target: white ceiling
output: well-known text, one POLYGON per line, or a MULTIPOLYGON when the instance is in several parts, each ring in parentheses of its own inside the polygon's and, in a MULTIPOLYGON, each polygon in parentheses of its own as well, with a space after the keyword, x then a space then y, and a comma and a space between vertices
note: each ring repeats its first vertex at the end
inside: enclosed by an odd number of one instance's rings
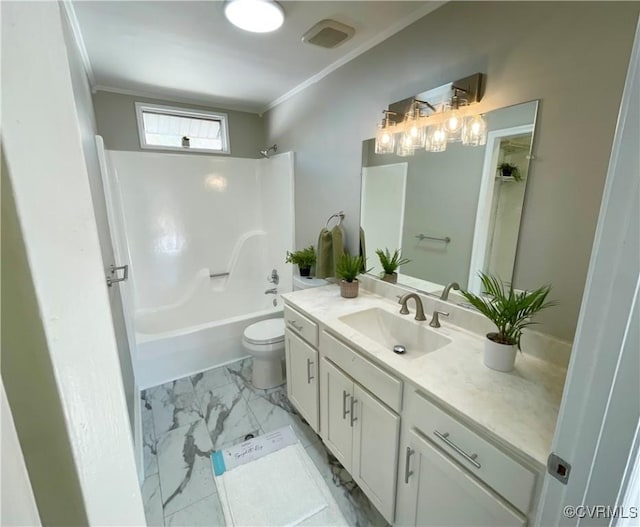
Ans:
POLYGON ((70 14, 76 35, 80 34, 91 82, 94 88, 141 94, 153 94, 179 100, 187 99, 232 108, 261 112, 343 64, 439 6, 443 2, 410 1, 280 1, 285 13, 285 24, 275 32, 267 34, 248 33, 233 26, 224 18, 222 1, 86 1, 74 0, 70 14), (314 24, 328 17, 355 27, 356 35, 340 47, 330 50, 303 43, 300 37, 314 24))

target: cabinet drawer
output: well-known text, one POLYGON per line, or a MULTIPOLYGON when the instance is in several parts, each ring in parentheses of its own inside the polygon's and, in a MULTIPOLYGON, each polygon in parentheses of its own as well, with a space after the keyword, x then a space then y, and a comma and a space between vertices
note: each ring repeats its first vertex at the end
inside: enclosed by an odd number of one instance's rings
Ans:
POLYGON ((403 382, 394 377, 328 333, 323 331, 321 335, 321 349, 323 354, 382 401, 399 414, 402 404, 402 396, 403 382))
POLYGON ((298 311, 288 305, 284 305, 284 316, 287 327, 293 330, 297 334, 314 347, 318 348, 318 325, 313 321, 298 311))
POLYGON ((443 411, 418 392, 413 392, 412 400, 408 402, 410 422, 435 444, 511 503, 524 513, 529 511, 536 481, 536 474, 516 461, 508 455, 443 411))

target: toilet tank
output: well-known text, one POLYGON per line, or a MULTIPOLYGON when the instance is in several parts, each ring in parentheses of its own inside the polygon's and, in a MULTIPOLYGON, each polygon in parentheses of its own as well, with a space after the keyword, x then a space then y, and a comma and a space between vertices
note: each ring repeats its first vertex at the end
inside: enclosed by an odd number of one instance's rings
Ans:
POLYGON ((320 278, 310 277, 302 277, 297 275, 293 277, 293 291, 301 290, 328 285, 329 282, 325 280, 320 278))

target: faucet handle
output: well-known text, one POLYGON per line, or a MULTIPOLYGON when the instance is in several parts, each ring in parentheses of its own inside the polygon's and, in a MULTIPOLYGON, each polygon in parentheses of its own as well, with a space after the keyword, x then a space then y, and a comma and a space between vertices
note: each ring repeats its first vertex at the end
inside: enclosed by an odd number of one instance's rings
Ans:
POLYGON ((439 315, 448 316, 450 315, 448 314, 450 313, 441 311, 435 310, 433 314, 431 322, 430 321, 429 326, 436 328, 442 327, 441 326, 439 319, 439 315))

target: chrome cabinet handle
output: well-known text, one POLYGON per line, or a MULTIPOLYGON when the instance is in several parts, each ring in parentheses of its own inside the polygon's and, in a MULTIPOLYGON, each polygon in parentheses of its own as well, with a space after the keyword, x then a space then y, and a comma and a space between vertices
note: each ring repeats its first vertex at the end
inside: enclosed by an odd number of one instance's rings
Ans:
POLYGON ((128 265, 119 266, 111 265, 109 269, 110 274, 106 278, 107 285, 110 287, 115 283, 124 281, 128 279, 128 265), (117 274, 120 270, 124 271, 122 277, 117 278, 117 274))
POLYGON ((463 450, 454 443, 449 439, 449 435, 448 431, 443 434, 436 430, 435 429, 434 435, 440 439, 453 449, 459 454, 461 455, 477 468, 481 468, 481 464, 476 461, 478 455, 475 453, 469 454, 463 450))
POLYGON ((314 378, 315 377, 311 375, 311 367, 314 363, 311 359, 307 359, 307 370, 308 384, 311 384, 311 382, 314 378))
POLYGON ((414 452, 410 447, 406 447, 405 468, 405 476, 404 480, 406 485, 407 483, 408 485, 410 476, 414 474, 412 470, 410 470, 410 459, 414 452))
POLYGON ((353 397, 351 397, 350 406, 350 426, 352 427, 354 426, 354 422, 357 421, 357 417, 355 415, 355 405, 358 401, 353 397))
POLYGON ((350 412, 351 411, 347 409, 346 401, 350 396, 350 394, 344 390, 343 391, 343 420, 347 418, 346 417, 350 412))
POLYGON ((294 320, 287 320, 287 321, 292 327, 298 331, 302 331, 303 327, 303 326, 294 320))

